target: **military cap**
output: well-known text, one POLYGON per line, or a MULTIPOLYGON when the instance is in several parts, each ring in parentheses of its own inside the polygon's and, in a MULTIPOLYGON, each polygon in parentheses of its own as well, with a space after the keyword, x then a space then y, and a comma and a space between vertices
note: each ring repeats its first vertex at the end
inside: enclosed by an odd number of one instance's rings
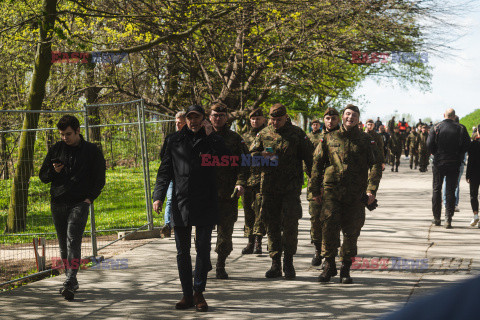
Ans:
POLYGON ((347 110, 349 109, 353 111, 358 113, 360 116, 360 111, 358 107, 352 104, 349 104, 343 109, 342 114, 347 110))
POLYGON ((365 122, 368 123, 373 123, 375 122, 371 119, 369 119, 365 122))
POLYGON ((188 107, 185 114, 185 117, 189 116, 187 115, 193 112, 205 116, 205 111, 201 106, 197 105, 192 105, 188 107))
POLYGON ((211 110, 217 112, 222 112, 227 113, 227 106, 221 102, 216 102, 211 106, 211 110))
POLYGON ((315 119, 311 121, 311 124, 315 123, 319 123, 320 125, 320 123, 319 119, 315 119))
POLYGON ((339 112, 336 109, 329 107, 325 110, 324 116, 330 115, 331 116, 335 116, 333 115, 339 116, 339 112))
POLYGON ((269 111, 270 116, 275 117, 280 117, 286 115, 286 107, 280 103, 275 103, 270 109, 270 113, 269 111))
POLYGON ((262 116, 263 116, 263 112, 262 108, 256 108, 258 109, 254 109, 249 115, 249 118, 253 117, 262 116))

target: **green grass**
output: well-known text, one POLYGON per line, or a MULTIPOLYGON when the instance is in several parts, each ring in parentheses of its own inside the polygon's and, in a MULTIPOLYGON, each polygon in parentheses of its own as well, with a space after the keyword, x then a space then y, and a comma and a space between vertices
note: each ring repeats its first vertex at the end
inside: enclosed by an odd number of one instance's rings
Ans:
POLYGON ((480 109, 476 109, 476 110, 462 118, 461 120, 460 118, 460 123, 467 127, 470 137, 472 134, 472 127, 477 127, 480 123, 480 109))

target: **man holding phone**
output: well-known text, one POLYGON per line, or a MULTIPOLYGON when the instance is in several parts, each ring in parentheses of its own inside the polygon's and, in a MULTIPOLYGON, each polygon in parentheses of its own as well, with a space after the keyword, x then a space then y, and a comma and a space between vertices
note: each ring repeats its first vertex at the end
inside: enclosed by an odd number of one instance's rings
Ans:
POLYGON ((39 172, 39 177, 43 183, 51 183, 50 191, 51 197, 51 208, 53 220, 57 233, 61 257, 65 267, 66 280, 59 292, 68 300, 73 300, 74 294, 78 287, 77 275, 81 258, 81 244, 84 231, 87 222, 90 205, 100 194, 105 184, 106 163, 102 152, 95 144, 85 141, 80 133, 80 126, 79 121, 76 117, 69 115, 65 115, 56 123, 62 139, 50 148, 39 172))

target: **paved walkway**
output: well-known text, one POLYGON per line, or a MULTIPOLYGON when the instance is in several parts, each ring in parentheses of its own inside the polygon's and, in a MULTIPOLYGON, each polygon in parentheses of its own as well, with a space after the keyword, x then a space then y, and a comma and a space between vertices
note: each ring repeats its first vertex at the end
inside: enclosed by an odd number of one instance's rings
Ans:
MULTIPOLYGON (((195 310, 177 311, 174 306, 181 296, 173 239, 155 239, 144 245, 119 255, 117 259, 128 259, 128 268, 120 270, 82 270, 79 275, 80 289, 73 302, 66 302, 57 292, 63 281, 63 276, 37 282, 0 295, 0 319, 191 319, 200 318, 223 319, 298 319, 302 318, 349 319, 370 319, 400 307, 416 297, 480 273, 480 229, 468 227, 471 216, 467 185, 463 178, 461 186, 460 212, 455 215, 453 222, 454 230, 431 226, 431 171, 424 174, 408 169, 404 159, 399 173, 385 171, 378 197, 380 206, 374 212, 367 212, 367 219, 359 241, 359 255, 362 259, 362 269, 352 271, 354 285, 340 285, 336 276, 330 284, 323 285, 317 282, 318 268, 310 266, 313 249, 309 239, 308 203, 303 202, 304 216, 300 223, 298 252, 294 260, 298 278, 292 282, 281 279, 265 279, 264 274, 271 264, 268 255, 240 255, 247 239, 243 238, 243 215, 241 211, 234 233, 234 250, 227 261, 227 270, 230 280, 217 280, 211 271, 205 295, 211 310, 205 314, 198 314, 195 310), (376 259, 390 259, 386 269, 376 266, 376 259), (392 257, 408 258, 392 270, 392 257), (428 259, 428 268, 424 262, 417 259, 428 259)), ((216 256, 212 252, 212 259, 215 264, 216 256)))

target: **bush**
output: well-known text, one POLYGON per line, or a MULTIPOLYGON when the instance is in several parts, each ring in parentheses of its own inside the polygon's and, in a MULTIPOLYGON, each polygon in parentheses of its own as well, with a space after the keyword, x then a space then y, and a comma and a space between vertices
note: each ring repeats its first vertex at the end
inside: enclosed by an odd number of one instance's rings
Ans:
POLYGON ((480 123, 480 109, 476 109, 476 110, 462 118, 461 120, 460 118, 460 123, 467 127, 470 137, 472 134, 472 127, 477 127, 480 123))

